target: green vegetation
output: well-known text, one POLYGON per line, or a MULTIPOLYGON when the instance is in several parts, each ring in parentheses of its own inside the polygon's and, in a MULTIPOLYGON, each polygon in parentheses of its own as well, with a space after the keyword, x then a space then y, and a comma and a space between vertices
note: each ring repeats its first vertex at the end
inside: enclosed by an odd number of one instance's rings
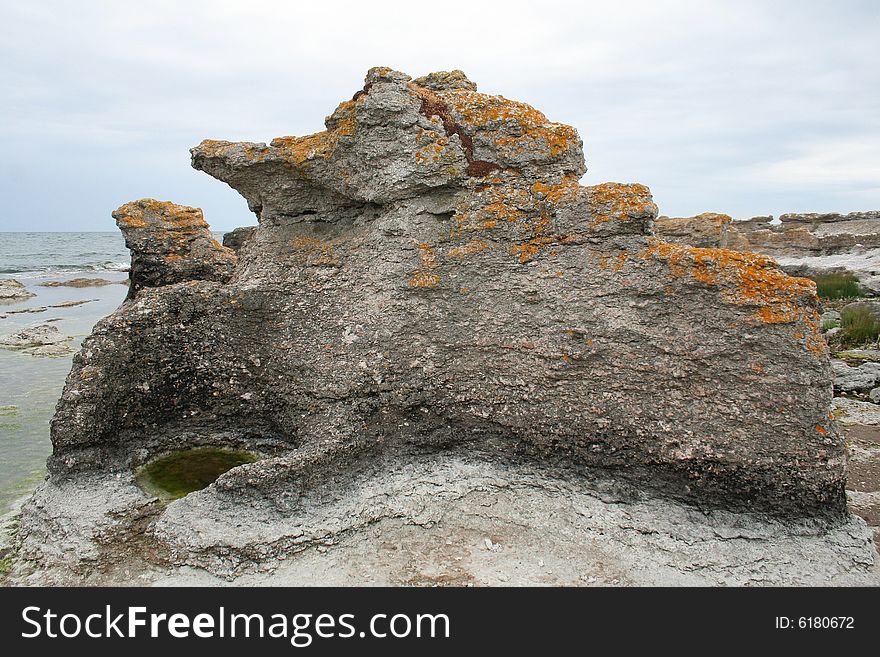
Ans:
POLYGON ((8 555, 0 558, 0 576, 5 576, 11 569, 14 562, 14 556, 8 555))
POLYGON ((827 274, 819 275, 809 277, 816 283, 819 297, 826 299, 838 299, 855 298, 860 296, 861 290, 857 279, 852 273, 831 273, 827 274))
POLYGON ((256 461, 260 456, 251 452, 212 448, 199 448, 190 450, 174 452, 161 456, 142 467, 136 475, 137 484, 146 492, 168 500, 177 499, 197 490, 203 489, 212 483, 221 475, 234 467, 256 461))
POLYGON ((856 307, 843 310, 841 317, 841 325, 846 344, 858 345, 876 342, 880 336, 880 321, 869 309, 856 307))
POLYGON ((864 352, 856 350, 850 350, 846 351, 841 351, 835 354, 835 357, 843 360, 857 362, 855 363, 876 362, 880 362, 880 358, 876 351, 870 351, 864 352))
POLYGON ((833 328, 839 327, 839 320, 825 320, 822 327, 823 331, 827 331, 833 328))

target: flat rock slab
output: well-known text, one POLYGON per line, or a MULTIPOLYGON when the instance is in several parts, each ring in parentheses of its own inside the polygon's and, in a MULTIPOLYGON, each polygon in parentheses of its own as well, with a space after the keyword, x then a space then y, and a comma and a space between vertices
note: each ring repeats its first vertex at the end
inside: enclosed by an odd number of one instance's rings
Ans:
POLYGON ((73 352, 68 343, 73 337, 63 335, 54 324, 42 324, 38 326, 26 328, 10 335, 0 337, 0 347, 18 349, 35 356, 52 357, 63 356, 73 352))
POLYGON ((0 303, 12 303, 22 301, 35 296, 34 294, 27 290, 23 284, 16 280, 12 279, 0 279, 0 303))
POLYGON ((396 464, 356 481, 349 496, 302 506, 299 521, 266 507, 240 508, 230 516, 229 502, 210 488, 160 508, 124 477, 98 476, 42 485, 29 503, 22 525, 20 555, 40 566, 16 561, 10 583, 22 584, 299 585, 578 585, 880 585, 880 576, 870 530, 859 517, 833 527, 821 527, 810 521, 785 522, 745 513, 709 512, 661 498, 642 495, 612 482, 557 476, 528 467, 473 461, 464 455, 396 464))
POLYGON ((64 281, 49 281, 38 284, 44 287, 71 287, 75 288, 96 287, 117 284, 128 284, 127 281, 112 280, 97 278, 76 278, 64 281))

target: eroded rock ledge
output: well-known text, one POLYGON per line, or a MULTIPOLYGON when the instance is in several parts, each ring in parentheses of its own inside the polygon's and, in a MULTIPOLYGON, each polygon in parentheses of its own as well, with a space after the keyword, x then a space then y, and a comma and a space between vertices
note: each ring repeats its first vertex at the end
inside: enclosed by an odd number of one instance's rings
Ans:
POLYGON ((380 67, 368 72, 365 87, 326 118, 326 131, 308 137, 279 137, 269 144, 205 141, 191 151, 193 166, 229 184, 244 196, 260 225, 230 242, 239 256, 222 247, 196 248, 206 234, 200 212, 155 202, 131 203, 114 213, 133 251, 132 298, 98 325, 77 356, 52 425, 51 477, 22 518, 31 536, 42 537, 57 518, 52 506, 64 487, 99 496, 86 482, 113 476, 126 487, 134 467, 162 451, 205 445, 256 449, 267 458, 231 470, 210 487, 154 512, 153 535, 178 563, 193 562, 220 573, 342 535, 373 516, 412 520, 435 503, 424 489, 414 499, 419 512, 392 498, 411 462, 442 474, 444 453, 467 462, 440 486, 458 490, 463 470, 561 471, 589 483, 595 472, 691 505, 844 524, 862 555, 843 569, 865 567, 870 543, 846 515, 844 449, 829 412, 832 380, 812 282, 787 276, 766 256, 666 243, 652 235, 657 209, 644 185, 610 183, 585 188, 576 182, 585 170, 581 141, 573 127, 554 123, 526 104, 480 93, 459 71, 416 78, 380 67), (240 536, 224 534, 243 513, 261 519, 240 536), (180 224, 196 226, 198 238, 177 239, 180 224), (376 508, 378 490, 388 504, 376 508))
POLYGON ((832 213, 782 214, 775 223, 771 215, 738 221, 725 214, 705 213, 692 217, 659 217, 656 223, 656 233, 664 239, 694 246, 724 248, 760 253, 774 257, 786 272, 798 275, 824 274, 836 271, 848 271, 856 276, 864 288, 874 293, 880 293, 880 210, 844 214, 832 213))

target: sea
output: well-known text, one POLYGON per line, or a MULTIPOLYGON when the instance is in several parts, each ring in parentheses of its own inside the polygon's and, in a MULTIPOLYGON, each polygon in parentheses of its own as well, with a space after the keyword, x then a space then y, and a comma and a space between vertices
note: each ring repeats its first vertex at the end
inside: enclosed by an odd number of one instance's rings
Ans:
MULTIPOLYGON (((100 319, 114 311, 123 301, 127 293, 129 253, 119 232, 0 232, 0 278, 12 278, 24 284, 35 297, 12 303, 0 303, 0 335, 10 334, 30 326, 52 323, 65 335, 72 336, 70 346, 75 353, 100 319), (98 278, 115 282, 101 287, 56 287, 43 285, 51 281, 63 282, 74 278, 98 278), (50 307, 77 301, 87 301, 83 304, 65 307, 50 307)), ((46 476, 46 458, 51 452, 49 424, 72 364, 72 354, 61 357, 37 357, 16 349, 0 348, 0 516, 8 512, 46 476)), ((215 233, 219 240, 223 233, 215 233)))

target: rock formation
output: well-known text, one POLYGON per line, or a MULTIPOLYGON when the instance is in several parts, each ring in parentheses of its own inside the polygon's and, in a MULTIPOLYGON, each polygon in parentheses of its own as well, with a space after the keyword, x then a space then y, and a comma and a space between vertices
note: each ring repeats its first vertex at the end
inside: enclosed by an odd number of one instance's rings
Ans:
POLYGON ((35 296, 34 294, 27 290, 25 286, 17 280, 11 279, 0 279, 0 303, 12 303, 22 301, 35 296))
POLYGON ((848 271, 854 274, 869 291, 880 292, 880 211, 852 212, 844 215, 834 213, 816 214, 782 214, 774 224, 771 216, 755 218, 743 221, 734 221, 727 215, 708 213, 686 218, 658 217, 655 231, 662 238, 694 246, 725 248, 760 253, 774 257, 785 271, 798 275, 812 275, 840 271, 848 271))
POLYGON ((125 237, 126 245, 132 252, 130 279, 130 299, 143 287, 156 287, 191 280, 201 280, 227 282, 231 277, 237 261, 234 252, 218 243, 213 237, 200 209, 146 198, 122 206, 113 212, 113 217, 125 237))
MULTIPOLYGON (((639 498, 628 486, 703 507, 846 523, 844 448, 830 416, 831 374, 812 282, 787 276, 766 256, 666 243, 651 234, 657 210, 646 187, 636 184, 578 185, 585 168, 579 134, 523 103, 481 93, 460 71, 413 78, 378 67, 369 71, 365 86, 326 119, 326 131, 305 137, 278 137, 269 144, 204 141, 192 150, 192 165, 238 190, 260 223, 229 243, 239 256, 210 241, 200 210, 149 201, 130 203, 113 213, 132 251, 132 298, 98 325, 77 356, 52 424, 51 477, 27 507, 23 521, 33 552, 77 496, 106 499, 107 516, 90 515, 107 536, 123 509, 149 507, 132 483, 132 470, 163 451, 198 446, 225 446, 259 451, 266 458, 228 471, 211 486, 158 510, 152 532, 173 558, 226 574, 243 562, 264 559, 384 518, 407 518, 430 527, 446 492, 457 499, 475 488, 564 476, 583 483, 610 476, 609 503, 639 498)), ((858 529, 845 524, 851 551, 870 550, 858 529)), ((660 525, 663 512, 643 511, 660 525)), ((56 558, 75 559, 62 545, 56 558)))
POLYGON ((0 347, 19 349, 26 353, 36 356, 52 357, 63 356, 71 353, 72 351, 68 344, 73 337, 63 335, 56 326, 47 323, 23 329, 10 335, 0 337, 0 347))

